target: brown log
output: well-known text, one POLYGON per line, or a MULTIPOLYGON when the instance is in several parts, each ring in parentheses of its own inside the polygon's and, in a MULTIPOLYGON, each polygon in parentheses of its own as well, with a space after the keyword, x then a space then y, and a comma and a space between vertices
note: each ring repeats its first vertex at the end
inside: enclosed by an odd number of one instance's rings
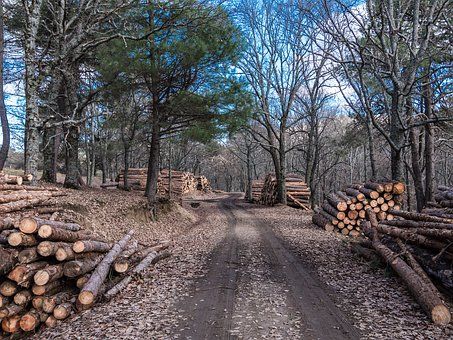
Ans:
POLYGON ((445 230, 453 231, 453 223, 426 222, 422 221, 402 220, 394 220, 390 221, 384 221, 381 223, 388 225, 400 227, 405 228, 411 228, 442 229, 447 229, 445 230))
POLYGON ((14 299, 13 299, 15 304, 21 306, 25 306, 28 302, 32 300, 32 295, 31 291, 27 290, 22 290, 14 295, 14 299))
POLYGON ((76 223, 70 223, 58 221, 48 220, 43 219, 35 217, 26 217, 21 220, 19 224, 19 229, 24 233, 35 233, 41 226, 45 225, 49 225, 53 227, 73 231, 78 231, 82 229, 80 225, 76 223))
POLYGON ((380 183, 368 182, 369 183, 365 183, 364 186, 366 188, 375 191, 379 193, 383 193, 384 191, 384 185, 380 183))
MULTIPOLYGON (((337 191, 336 194, 336 195, 342 199, 349 205, 353 203, 355 202, 352 202, 352 198, 349 196, 345 193, 341 191, 337 191)), ((353 198, 356 199, 354 196, 353 198)))
POLYGON ((350 196, 357 197, 355 198, 359 201, 361 201, 365 200, 365 195, 358 190, 354 188, 346 188, 345 192, 350 196))
POLYGON ((33 235, 25 234, 21 232, 12 232, 8 237, 8 242, 11 246, 15 247, 20 246, 25 246, 27 247, 35 245, 39 243, 33 235))
POLYGON ((33 210, 34 213, 40 215, 51 214, 65 210, 61 207, 55 206, 50 206, 48 207, 38 207, 33 210))
POLYGON ((357 202, 355 205, 357 211, 359 211, 363 209, 364 207, 363 203, 361 202, 357 202))
POLYGON ((385 201, 384 197, 378 197, 376 200, 379 205, 382 205, 385 201))
POLYGON ((73 246, 72 248, 75 253, 99 252, 104 253, 102 252, 107 252, 111 249, 112 245, 108 243, 90 240, 83 240, 81 241, 76 241, 73 246))
POLYGON ((19 315, 13 315, 15 316, 8 317, 3 319, 1 324, 2 326, 3 331, 9 333, 17 333, 20 329, 20 322, 21 316, 19 315))
POLYGON ((54 310, 56 306, 61 304, 69 300, 70 300, 73 295, 71 292, 67 291, 63 292, 61 292, 54 295, 53 296, 45 297, 43 301, 42 308, 44 312, 49 313, 53 313, 54 310))
POLYGON ((72 244, 61 242, 42 241, 44 242, 39 243, 37 247, 37 251, 41 256, 46 257, 52 256, 56 254, 56 253, 59 248, 67 246, 71 247, 73 245, 72 244))
POLYGON ((7 273, 17 264, 18 260, 18 256, 19 252, 15 249, 10 249, 0 248, 0 276, 7 273))
POLYGON ((334 207, 339 211, 346 211, 348 207, 347 203, 335 194, 333 193, 331 193, 326 196, 327 201, 334 207))
POLYGON ((355 210, 350 210, 347 215, 349 219, 354 220, 358 218, 359 214, 359 212, 355 210))
POLYGON ((43 296, 34 296, 32 300, 32 304, 35 309, 40 310, 42 309, 43 303, 45 297, 43 296))
POLYGON ((67 318, 70 315, 73 308, 73 304, 72 303, 66 302, 67 303, 63 303, 55 307, 55 308, 53 311, 53 316, 58 320, 63 320, 67 318))
POLYGON ((47 266, 47 262, 43 261, 36 262, 27 264, 22 264, 17 266, 9 273, 8 278, 16 283, 25 287, 30 287, 34 274, 39 270, 47 266))
POLYGON ((9 280, 4 280, 0 285, 0 294, 6 297, 11 297, 17 293, 18 289, 17 284, 9 280))
POLYGON ((0 184, 0 191, 10 191, 8 190, 15 191, 21 190, 30 191, 59 191, 59 189, 55 187, 46 187, 34 186, 20 185, 16 185, 0 184))
POLYGON ((329 220, 320 214, 313 214, 312 218, 312 222, 319 227, 324 229, 326 225, 330 223, 329 220))
POLYGON ((331 215, 335 217, 339 220, 343 220, 346 216, 346 213, 342 211, 339 211, 328 203, 327 201, 323 202, 321 208, 331 215))
POLYGON ((8 317, 19 314, 20 313, 24 310, 24 306, 20 306, 15 304, 10 304, 0 309, 0 319, 8 317))
POLYGON ((387 201, 392 200, 393 196, 393 194, 389 193, 384 193, 383 197, 385 198, 383 199, 387 201))
POLYGON ((53 328, 57 326, 58 322, 56 318, 52 315, 51 315, 46 319, 45 324, 48 328, 53 328))
POLYGON ((405 192, 405 184, 401 182, 397 182, 393 183, 393 191, 392 189, 393 194, 395 194, 399 195, 405 192))
POLYGON ((446 201, 441 201, 440 204, 442 207, 449 208, 453 208, 453 200, 444 200, 446 201))
POLYGON ((55 254, 55 257, 58 261, 62 262, 61 261, 73 260, 76 258, 76 254, 73 250, 72 248, 73 244, 65 243, 59 243, 61 244, 58 248, 55 254))
POLYGON ((393 191, 393 184, 392 182, 388 182, 383 184, 384 186, 384 192, 388 193, 392 193, 393 191))
POLYGON ((322 209, 317 207, 318 208, 315 208, 314 212, 322 215, 332 223, 332 224, 337 225, 339 221, 337 218, 331 215, 327 212, 322 209))
POLYGON ((31 248, 26 248, 19 252, 18 257, 18 262, 22 264, 26 264, 34 262, 40 259, 41 259, 41 257, 38 253, 37 251, 37 247, 29 247, 31 248))
POLYGON ((113 287, 104 294, 104 296, 108 301, 126 287, 132 280, 133 276, 138 275, 151 265, 156 263, 160 260, 170 256, 170 252, 166 252, 159 254, 155 251, 150 251, 146 257, 132 270, 131 274, 126 277, 113 287))
POLYGON ((447 223, 453 223, 453 219, 443 218, 429 215, 421 213, 411 212, 389 209, 388 212, 396 216, 402 217, 409 220, 420 221, 428 222, 447 223))
POLYGON ((78 297, 79 303, 85 306, 89 306, 93 304, 96 298, 100 288, 108 274, 111 265, 120 254, 127 245, 132 236, 135 231, 131 230, 119 241, 117 242, 102 260, 91 275, 90 278, 81 291, 78 297))
POLYGON ((80 276, 89 272, 93 270, 103 259, 103 255, 96 256, 92 256, 68 262, 64 264, 63 270, 66 277, 74 278, 80 276))
POLYGON ((375 200, 380 196, 378 192, 371 189, 365 188, 366 187, 362 187, 358 190, 361 192, 367 197, 372 199, 375 200))
POLYGON ((129 260, 132 255, 137 251, 138 247, 138 240, 134 240, 130 242, 126 248, 114 262, 113 265, 113 269, 118 273, 123 273, 127 271, 129 267, 129 260))
POLYGON ((80 231, 76 232, 59 228, 49 225, 43 225, 38 229, 38 234, 41 238, 46 239, 52 241, 75 242, 81 240, 99 240, 98 238, 91 234, 84 231, 80 231))
POLYGON ((378 237, 376 231, 369 227, 368 226, 365 230, 368 236, 372 239, 374 248, 378 253, 394 270, 406 284, 413 295, 435 324, 446 325, 450 322, 451 316, 448 309, 440 299, 438 295, 434 293, 430 288, 426 287, 426 285, 417 273, 403 260, 381 242, 378 237))
POLYGON ((41 322, 42 317, 38 310, 33 309, 23 315, 20 321, 20 327, 23 331, 28 332, 32 331, 33 330, 38 327, 41 322))
POLYGON ((88 282, 90 275, 91 274, 86 274, 82 276, 78 278, 77 277, 76 283, 76 287, 80 289, 82 289, 84 285, 88 282))
POLYGON ((59 279, 64 276, 63 270, 63 266, 62 264, 58 264, 56 265, 50 265, 45 268, 38 271, 34 276, 34 281, 36 285, 46 285, 47 283, 55 281, 59 279))
POLYGON ((34 295, 41 296, 47 294, 55 293, 62 290, 64 287, 63 281, 59 280, 60 281, 54 281, 49 283, 45 285, 36 285, 36 284, 32 286, 32 291, 34 295))

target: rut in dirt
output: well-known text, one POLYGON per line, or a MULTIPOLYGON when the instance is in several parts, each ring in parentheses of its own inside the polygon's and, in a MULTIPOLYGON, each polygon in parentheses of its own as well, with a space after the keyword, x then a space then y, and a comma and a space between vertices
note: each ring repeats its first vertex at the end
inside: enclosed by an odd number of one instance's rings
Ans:
POLYGON ((330 297, 331 291, 309 272, 303 263, 289 248, 287 244, 276 236, 272 229, 257 216, 239 204, 240 195, 233 194, 218 202, 220 210, 228 220, 228 230, 223 240, 210 255, 207 261, 207 274, 196 282, 189 296, 179 303, 178 310, 183 311, 183 317, 174 334, 182 339, 257 339, 261 338, 316 339, 358 339, 361 335, 330 297))

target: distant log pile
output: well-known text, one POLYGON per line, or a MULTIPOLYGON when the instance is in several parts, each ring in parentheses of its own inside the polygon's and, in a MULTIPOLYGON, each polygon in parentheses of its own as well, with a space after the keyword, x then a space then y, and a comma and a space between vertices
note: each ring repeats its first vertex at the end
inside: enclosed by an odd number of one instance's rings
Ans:
POLYGON ((262 189, 263 191, 264 182, 263 180, 252 180, 252 201, 255 203, 259 203, 261 197, 262 189))
POLYGON ((5 174, 4 172, 0 172, 0 184, 7 184, 22 185, 24 181, 25 182, 30 182, 33 178, 34 177, 30 174, 26 175, 13 175, 5 174))
POLYGON ((453 263, 453 219, 445 218, 426 214, 394 210, 390 212, 395 216, 394 220, 378 220, 377 215, 371 206, 366 209, 368 221, 363 221, 363 232, 370 239, 352 243, 351 248, 354 252, 368 259, 377 258, 391 267, 401 279, 426 313, 435 324, 446 325, 451 321, 451 314, 435 284, 434 286, 433 280, 448 291, 453 291, 453 277, 452 273, 453 263))
POLYGON ((438 186, 438 191, 434 198, 435 198, 437 205, 443 208, 448 208, 453 209, 453 187, 442 186, 438 186))
MULTIPOLYGON (((197 190, 205 192, 211 191, 211 187, 208 179, 204 176, 199 176, 195 177, 192 173, 173 170, 164 169, 160 171, 158 181, 158 194, 166 197, 168 196, 170 185, 171 189, 172 197, 179 197, 193 192, 197 190), (171 178, 171 186, 170 184, 170 176, 171 178)), ((146 187, 147 175, 147 168, 130 168, 128 171, 128 185, 130 190, 138 190, 144 191, 146 187)), ((125 188, 124 179, 124 172, 122 169, 115 182, 106 183, 101 185, 102 188, 107 188, 112 187, 125 188)))
POLYGON ((171 197, 179 197, 193 192, 197 190, 198 183, 195 177, 192 173, 173 170, 163 169, 160 173, 158 184, 158 194, 166 197, 169 193, 171 186, 171 197))
POLYGON ((342 191, 333 192, 327 195, 325 200, 320 207, 316 208, 312 220, 314 224, 328 231, 334 231, 354 237, 360 236, 362 230, 361 226, 366 217, 366 209, 370 208, 376 214, 379 221, 390 221, 394 219, 395 215, 395 211, 399 211, 401 208, 402 195, 405 191, 405 187, 404 183, 398 182, 368 182, 363 185, 359 184, 351 185, 347 187, 342 191))
POLYGON ((1 184, 0 189, 0 264, 0 319, 3 332, 13 334, 36 331, 41 324, 52 327, 75 312, 89 308, 98 300, 104 297, 110 298, 126 286, 137 273, 169 253, 158 253, 170 244, 166 242, 147 248, 132 240, 132 230, 116 243, 111 243, 82 228, 79 224, 65 220, 57 221, 55 212, 62 212, 61 208, 53 206, 41 206, 48 198, 64 194, 55 188, 30 187, 6 184, 1 184), (23 211, 30 208, 29 212, 23 211), (42 213, 38 218, 37 213, 42 213))
MULTIPOLYGON (((309 210, 310 190, 300 175, 292 174, 288 174, 285 180, 287 203, 288 206, 309 210)), ((274 205, 277 200, 277 181, 274 175, 268 174, 263 181, 257 180, 252 182, 252 195, 253 201, 265 205, 274 205)))

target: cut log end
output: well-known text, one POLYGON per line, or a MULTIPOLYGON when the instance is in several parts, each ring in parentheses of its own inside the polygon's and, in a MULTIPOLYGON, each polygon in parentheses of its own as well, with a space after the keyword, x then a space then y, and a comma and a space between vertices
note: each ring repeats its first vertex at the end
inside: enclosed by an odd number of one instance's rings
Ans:
POLYGON ((23 331, 28 332, 33 330, 39 325, 39 321, 35 315, 30 313, 26 313, 28 314, 23 315, 21 319, 20 320, 20 327, 23 331))
POLYGON ((94 295, 92 292, 88 291, 83 291, 79 294, 78 298, 79 302, 83 305, 89 305, 93 304, 94 300, 94 295))
POLYGON ((19 230, 27 234, 31 234, 36 232, 38 228, 38 224, 35 219, 28 217, 26 217, 21 220, 19 224, 19 230))
POLYGON ((73 247, 73 251, 76 253, 82 253, 84 251, 85 247, 84 242, 82 241, 78 241, 74 243, 73 247))
POLYGON ((2 330, 8 333, 15 333, 19 331, 20 329, 20 324, 21 316, 16 315, 11 317, 5 318, 2 321, 2 330))
POLYGON ((44 270, 39 270, 34 276, 34 280, 35 284, 42 286, 48 283, 50 278, 50 276, 48 272, 44 270))
POLYGON ((52 315, 50 316, 46 319, 45 324, 47 327, 52 328, 56 327, 57 323, 57 319, 52 315))
POLYGON ((8 242, 11 246, 15 247, 19 246, 22 242, 22 234, 18 232, 13 232, 15 233, 11 233, 8 237, 8 242))
POLYGON ((129 266, 130 265, 126 262, 118 262, 114 264, 114 268, 115 272, 120 273, 124 273, 128 270, 129 266))
POLYGON ((434 323, 440 325, 446 325, 450 323, 451 319, 451 315, 448 308, 444 305, 437 305, 432 309, 431 313, 431 317, 434 323))
POLYGON ((49 238, 52 234, 52 227, 49 225, 43 225, 39 228, 38 233, 38 235, 42 238, 49 238))

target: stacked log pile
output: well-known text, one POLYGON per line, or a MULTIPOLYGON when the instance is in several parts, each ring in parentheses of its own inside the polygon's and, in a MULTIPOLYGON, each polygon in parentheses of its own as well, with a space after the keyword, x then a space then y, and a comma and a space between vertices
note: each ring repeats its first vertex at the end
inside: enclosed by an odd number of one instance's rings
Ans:
MULTIPOLYGON (((127 177, 129 189, 134 190, 142 191, 146 189, 147 175, 147 168, 129 168, 127 177)), ((124 170, 121 170, 119 174, 116 179, 119 188, 125 188, 124 180, 125 178, 124 174, 124 170)))
POLYGON ((251 184, 252 190, 252 202, 257 203, 259 203, 261 197, 262 189, 263 191, 264 181, 262 180, 252 180, 252 186, 251 184))
POLYGON ((206 193, 211 191, 211 188, 209 180, 204 176, 198 176, 196 177, 197 185, 197 190, 206 193))
POLYGON ((448 208, 453 209, 453 187, 441 186, 440 187, 439 185, 437 194, 435 195, 435 199, 438 205, 443 208, 448 208))
POLYGON ((442 287, 447 292, 453 292, 453 250, 451 246, 453 242, 453 219, 418 213, 395 210, 391 211, 396 219, 379 221, 376 214, 371 207, 367 207, 367 220, 363 224, 363 232, 369 238, 352 244, 351 249, 355 252, 369 259, 377 258, 391 267, 404 283, 426 313, 435 324, 446 325, 451 321, 451 314, 437 287, 442 287))
POLYGON ((87 309, 104 296, 111 298, 128 284, 136 274, 159 259, 169 255, 166 253, 158 253, 170 244, 163 243, 150 247, 145 247, 132 239, 133 231, 128 232, 118 243, 112 244, 84 229, 76 223, 43 219, 38 217, 27 217, 15 222, 5 217, 0 223, 2 236, 0 242, 0 315, 2 330, 7 333, 14 333, 35 331, 40 325, 55 326, 58 321, 65 319, 74 312, 87 309))
POLYGON ((171 197, 178 197, 194 192, 197 188, 198 184, 197 180, 193 174, 189 172, 185 172, 173 170, 164 169, 160 171, 160 176, 158 182, 158 194, 167 197, 169 193, 171 185, 171 197))
MULTIPOLYGON (((293 174, 287 174, 285 181, 287 201, 287 205, 296 208, 301 208, 305 210, 309 210, 310 191, 307 185, 299 175, 293 174)), ((257 181, 252 184, 252 193, 254 197, 254 201, 257 194, 254 188, 258 189, 262 185, 261 192, 259 196, 258 203, 265 205, 273 205, 276 203, 277 195, 277 181, 274 175, 268 174, 265 178, 264 182, 259 182, 257 181)))
POLYGON ((343 191, 339 191, 328 194, 325 200, 320 207, 316 208, 312 220, 314 224, 328 231, 340 232, 344 235, 348 235, 354 237, 360 236, 362 229, 361 225, 366 218, 366 209, 370 208, 376 214, 379 221, 389 221, 393 220, 395 216, 395 211, 401 210, 402 195, 405 190, 405 185, 400 182, 369 182, 362 185, 358 184, 347 186, 343 191))

